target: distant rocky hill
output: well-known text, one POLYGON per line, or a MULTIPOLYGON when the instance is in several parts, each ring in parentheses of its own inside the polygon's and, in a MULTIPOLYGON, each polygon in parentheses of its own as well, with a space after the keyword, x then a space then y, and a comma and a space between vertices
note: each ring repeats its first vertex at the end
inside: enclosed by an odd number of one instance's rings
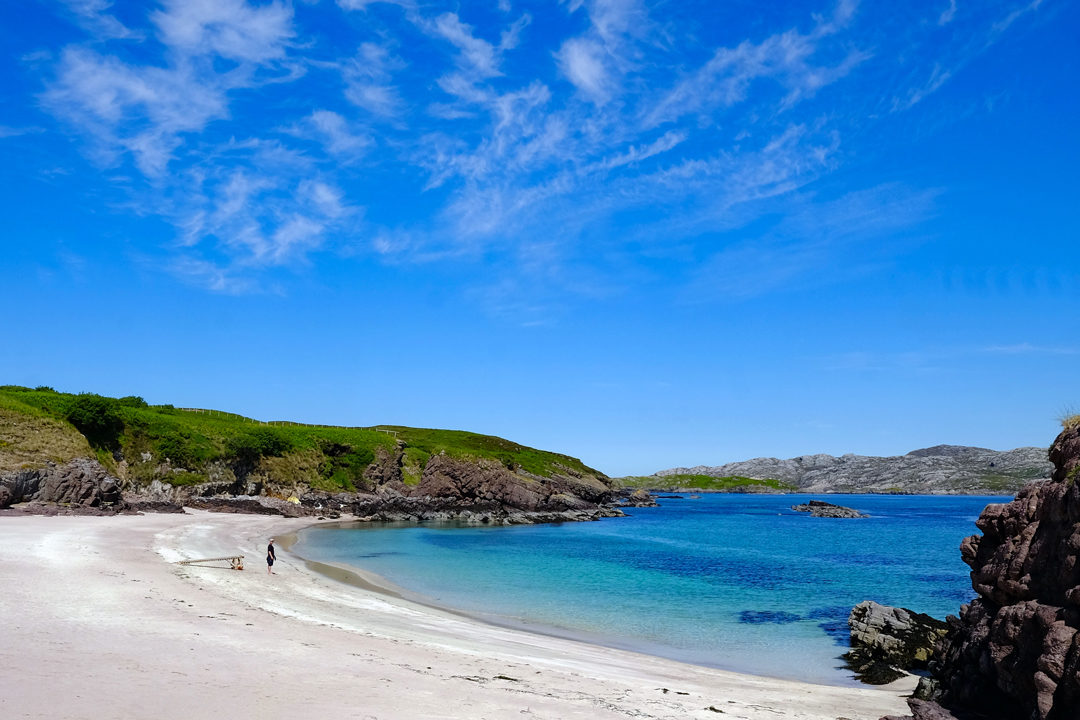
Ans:
POLYGON ((674 468, 656 473, 657 486, 670 485, 664 477, 684 475, 723 477, 739 476, 764 480, 768 479, 795 486, 798 492, 884 493, 895 492, 926 494, 1012 494, 1033 480, 1048 479, 1053 470, 1045 448, 1026 447, 1005 451, 963 446, 940 445, 914 451, 902 456, 878 457, 849 454, 838 457, 825 454, 808 455, 790 459, 759 458, 717 466, 699 466, 691 468, 674 468))

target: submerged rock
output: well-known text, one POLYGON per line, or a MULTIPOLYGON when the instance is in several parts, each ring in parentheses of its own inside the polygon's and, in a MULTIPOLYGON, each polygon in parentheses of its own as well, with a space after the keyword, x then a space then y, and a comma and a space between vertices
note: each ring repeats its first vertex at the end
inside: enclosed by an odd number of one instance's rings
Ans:
POLYGON ((907 670, 925 670, 934 654, 936 647, 947 631, 946 623, 927 615, 901 608, 884 606, 872 601, 865 601, 855 606, 848 619, 852 649, 843 656, 860 681, 875 685, 886 684, 904 676, 907 670))
POLYGON ((810 500, 808 503, 790 506, 792 510, 798 512, 807 512, 813 517, 846 518, 866 518, 870 516, 854 509, 817 500, 810 500))

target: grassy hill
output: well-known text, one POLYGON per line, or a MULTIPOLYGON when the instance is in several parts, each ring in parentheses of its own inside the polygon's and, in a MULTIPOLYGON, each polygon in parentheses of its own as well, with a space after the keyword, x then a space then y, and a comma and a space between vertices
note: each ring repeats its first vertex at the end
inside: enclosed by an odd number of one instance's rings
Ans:
POLYGON ((400 454, 401 477, 405 484, 417 484, 430 456, 442 453, 457 459, 495 461, 516 472, 543 477, 558 475, 606 477, 575 458, 524 446, 501 438, 460 431, 384 426, 363 428, 308 425, 281 421, 267 423, 223 411, 182 409, 167 405, 150 406, 137 396, 113 398, 98 395, 61 393, 46 387, 0 386, 0 471, 44 465, 47 461, 62 462, 81 456, 93 456, 126 480, 148 482, 156 478, 174 485, 189 485, 217 479, 223 473, 236 478, 258 471, 281 483, 300 483, 331 492, 371 489, 370 469, 377 460, 400 454))
POLYGON ((739 489, 753 489, 758 488, 789 492, 798 489, 794 485, 773 479, 760 479, 738 476, 717 477, 697 474, 673 474, 662 476, 636 476, 616 478, 615 483, 624 488, 640 488, 654 490, 675 491, 679 490, 728 491, 739 489))

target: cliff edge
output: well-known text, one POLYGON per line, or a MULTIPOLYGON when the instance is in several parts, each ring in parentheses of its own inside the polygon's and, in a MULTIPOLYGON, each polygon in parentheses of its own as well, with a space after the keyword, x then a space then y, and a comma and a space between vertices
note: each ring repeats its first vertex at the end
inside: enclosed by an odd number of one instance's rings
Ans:
MULTIPOLYGON (((979 597, 962 607, 959 617, 949 617, 949 629, 933 671, 933 681, 919 685, 922 698, 936 700, 960 717, 974 713, 1004 720, 1076 720, 1080 715, 1080 418, 1072 418, 1050 448, 1049 457, 1054 467, 1051 479, 1025 486, 1011 503, 988 505, 976 523, 983 535, 966 538, 961 545, 962 558, 971 568, 972 587, 979 597)), ((927 705, 911 704, 918 718, 927 705)))

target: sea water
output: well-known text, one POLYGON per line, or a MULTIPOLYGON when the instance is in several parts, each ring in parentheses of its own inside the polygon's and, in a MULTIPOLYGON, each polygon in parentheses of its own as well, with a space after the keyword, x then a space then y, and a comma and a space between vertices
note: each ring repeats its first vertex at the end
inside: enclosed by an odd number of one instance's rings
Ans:
POLYGON ((838 658, 848 646, 847 616, 854 605, 867 599, 945 618, 974 596, 958 547, 964 537, 976 533, 975 520, 987 503, 1010 501, 1010 497, 867 495, 827 496, 830 502, 854 507, 872 516, 866 519, 813 518, 789 508, 809 498, 798 495, 705 494, 698 499, 662 499, 660 508, 627 508, 630 517, 588 522, 502 527, 385 523, 336 528, 316 527, 303 531, 295 550, 308 559, 351 565, 378 574, 425 601, 470 613, 485 620, 740 672, 842 685, 855 683, 838 658))

